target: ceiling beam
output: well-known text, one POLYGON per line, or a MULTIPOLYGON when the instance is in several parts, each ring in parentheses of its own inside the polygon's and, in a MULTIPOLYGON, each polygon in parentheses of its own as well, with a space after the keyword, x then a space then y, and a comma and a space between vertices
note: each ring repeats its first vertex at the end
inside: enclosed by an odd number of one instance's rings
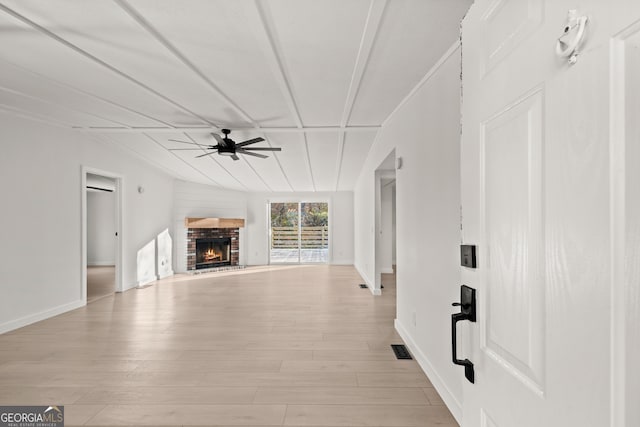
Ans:
POLYGON ((340 125, 342 127, 346 126, 350 118, 361 83, 367 67, 372 50, 380 28, 380 24, 384 15, 387 3, 387 0, 371 0, 366 22, 361 40, 358 54, 354 68, 344 107, 340 125))
MULTIPOLYGON (((222 187, 222 185, 212 178, 188 162, 183 159, 175 153, 167 150, 168 152, 183 163, 188 166, 196 172, 203 176, 203 177, 217 186, 222 187)), ((159 146, 166 150, 166 148, 157 140, 150 135, 146 134, 142 134, 147 138, 159 146)), ((138 154, 140 157, 145 158, 142 154, 138 154)))
POLYGON ((0 9, 17 20, 30 27, 40 33, 54 40, 84 57, 85 58, 123 78, 147 91, 163 101, 209 125, 216 126, 213 123, 182 105, 159 92, 147 85, 106 62, 56 34, 44 27, 29 19, 10 8, 0 3, 0 9))
POLYGON ((63 129, 67 129, 69 128, 68 124, 64 124, 51 120, 51 118, 28 111, 12 106, 2 103, 0 103, 0 113, 8 114, 19 117, 29 120, 34 121, 63 129))
POLYGON ((310 154, 308 145, 308 141, 306 133, 302 134, 304 140, 305 158, 308 171, 309 174, 311 179, 313 191, 317 191, 314 178, 313 171, 310 159, 310 154))
MULTIPOLYGON (((249 162, 248 156, 241 155, 240 157, 244 160, 254 173, 260 180, 265 186, 268 190, 269 192, 273 192, 273 190, 268 184, 265 180, 257 171, 253 166, 250 161, 249 162)), ((255 161, 263 161, 268 159, 258 159, 255 161)))
MULTIPOLYGON (((350 118, 366 69, 368 65, 370 56, 374 46, 386 8, 387 0, 371 0, 369 9, 358 52, 345 102, 340 124, 340 128, 346 128, 350 118)), ((339 133, 339 144, 337 156, 337 162, 336 177, 334 189, 338 191, 339 184, 344 153, 345 139, 345 131, 339 133)))
MULTIPOLYGON (((107 135, 94 135, 88 134, 87 137, 98 141, 104 144, 113 145, 117 146, 122 151, 135 156, 174 177, 188 181, 189 179, 173 169, 167 167, 149 159, 149 157, 141 153, 125 143, 114 139, 107 135)), ((219 185, 213 180, 205 175, 177 156, 175 157, 180 160, 195 171, 199 173, 215 185, 219 185)), ((161 147, 163 147, 156 141, 147 135, 143 135, 161 147)))
MULTIPOLYGON (((285 180, 291 191, 294 191, 293 187, 286 173, 284 168, 281 163, 278 154, 278 152, 272 152, 273 156, 276 161, 279 168, 285 180)), ((262 133, 261 136, 266 139, 265 140, 270 147, 272 147, 272 145, 270 139, 266 133, 262 133)))
POLYGON ((276 152, 273 153, 273 154, 282 173, 291 191, 295 191, 291 182, 282 165, 276 152))
MULTIPOLYGON (((4 91, 21 97, 33 100, 39 103, 52 106, 56 109, 66 110, 74 114, 93 117, 106 122, 110 122, 116 125, 121 126, 126 126, 126 124, 94 114, 90 112, 81 111, 67 106, 54 103, 48 100, 43 99, 29 94, 2 86, 0 86, 0 92, 4 91)), ((71 127, 73 124, 67 123, 66 127, 71 127)))
MULTIPOLYGON (((378 131, 382 126, 347 126, 343 127, 337 126, 328 126, 324 127, 305 127, 301 128, 293 127, 260 127, 256 128, 236 127, 231 127, 230 130, 235 131, 241 131, 265 133, 300 133, 333 132, 365 132, 378 131)), ((219 129, 211 127, 73 127, 74 129, 83 130, 88 132, 111 133, 144 133, 148 132, 155 133, 170 133, 193 132, 218 132, 219 129)))
POLYGON ((273 23, 268 6, 262 0, 254 0, 254 8, 245 7, 245 12, 248 22, 248 27, 253 29, 256 39, 265 55, 266 62, 270 68, 283 96, 289 110, 298 128, 303 128, 303 123, 301 117, 290 82, 288 74, 284 65, 282 50, 272 34, 273 23))
POLYGON ((188 68, 202 80, 213 90, 215 94, 221 98, 236 112, 246 121, 256 127, 259 125, 238 105, 226 94, 203 72, 192 62, 135 9, 125 0, 112 0, 118 5, 135 21, 164 47, 184 64, 188 68))
POLYGON ((345 133, 340 131, 338 139, 338 151, 336 169, 336 178, 334 187, 334 191, 338 191, 338 189, 340 178, 344 152, 345 138, 345 133))
MULTIPOLYGON (((21 73, 28 74, 41 81, 45 81, 47 85, 56 86, 83 96, 91 98, 101 103, 109 105, 119 109, 158 123, 168 127, 173 127, 170 123, 161 120, 150 116, 141 112, 122 105, 99 96, 54 79, 49 76, 41 74, 13 63, 0 59, 4 63, 14 68, 21 73)), ((109 119, 104 119, 118 123, 120 122, 109 119)), ((120 126, 129 127, 125 123, 120 126)), ((33 97, 42 101, 45 99, 33 97)))
POLYGON ((172 155, 185 164, 208 180, 214 183, 214 185, 222 188, 225 187, 211 177, 194 166, 194 165, 180 157, 175 152, 167 150, 165 146, 164 146, 157 140, 150 135, 144 133, 144 136, 155 143, 159 146, 166 150, 172 155))

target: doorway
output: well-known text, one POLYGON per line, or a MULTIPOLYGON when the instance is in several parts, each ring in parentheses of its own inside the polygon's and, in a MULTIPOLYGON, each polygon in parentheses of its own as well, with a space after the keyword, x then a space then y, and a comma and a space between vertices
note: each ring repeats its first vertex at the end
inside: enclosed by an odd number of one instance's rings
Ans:
POLYGON ((121 256, 122 252, 121 229, 122 217, 121 213, 122 201, 122 177, 107 172, 83 168, 82 177, 82 232, 83 240, 82 263, 82 282, 81 297, 87 304, 122 290, 122 281, 121 256))
POLYGON ((395 289, 395 272, 396 268, 395 245, 395 212, 396 176, 395 165, 396 161, 394 149, 375 171, 375 200, 376 212, 375 223, 376 227, 375 242, 375 286, 373 290, 373 294, 380 294, 383 289, 389 290, 392 281, 395 289))
POLYGON ((112 295, 115 291, 115 248, 116 244, 115 235, 116 218, 115 201, 115 180, 110 178, 92 174, 87 174, 86 196, 87 200, 87 304, 105 296, 112 295))
POLYGON ((380 193, 380 215, 379 252, 380 274, 381 292, 393 292, 395 295, 396 275, 396 206, 395 199, 396 181, 395 177, 381 178, 380 193))
POLYGON ((271 264, 292 264, 327 263, 329 259, 329 202, 324 202, 269 202, 270 243, 269 254, 271 264))

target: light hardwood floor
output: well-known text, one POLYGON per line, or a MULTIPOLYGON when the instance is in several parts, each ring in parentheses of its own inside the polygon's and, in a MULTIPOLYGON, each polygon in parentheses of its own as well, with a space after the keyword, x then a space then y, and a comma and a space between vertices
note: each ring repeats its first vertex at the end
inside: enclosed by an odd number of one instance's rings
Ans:
POLYGON ((335 426, 433 426, 450 427, 458 426, 415 361, 396 360, 388 344, 402 342, 392 326, 395 315, 395 293, 392 275, 387 277, 383 296, 374 298, 368 290, 357 287, 362 280, 352 266, 301 266, 257 267, 238 271, 169 278, 150 287, 102 298, 83 308, 0 336, 0 405, 65 405, 66 425, 154 425, 335 426))
POLYGON ((89 303, 106 296, 112 295, 115 291, 115 266, 87 266, 87 302, 89 303))

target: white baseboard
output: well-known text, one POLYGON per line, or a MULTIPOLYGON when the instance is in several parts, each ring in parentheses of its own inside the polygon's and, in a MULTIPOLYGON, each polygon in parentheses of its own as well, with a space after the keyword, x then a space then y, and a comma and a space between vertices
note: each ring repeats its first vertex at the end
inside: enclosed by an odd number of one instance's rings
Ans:
POLYGON ((141 287, 153 282, 154 282, 159 279, 158 278, 156 275, 151 275, 153 276, 149 276, 142 279, 137 282, 137 287, 141 287))
POLYGON ((382 293, 381 289, 375 289, 375 285, 373 281, 362 272, 358 266, 354 264, 354 266, 364 281, 367 285, 370 291, 374 296, 378 296, 382 295, 382 293))
POLYGON ((398 319, 395 319, 394 324, 396 330, 403 340, 418 363, 433 385, 458 423, 462 426, 462 416, 463 412, 461 403, 456 399, 431 363, 428 358, 418 347, 412 338, 410 334, 404 327, 398 319))
POLYGON ((164 273, 166 274, 160 274, 158 275, 158 279, 163 279, 174 275, 174 271, 172 270, 170 271, 164 273))
POLYGON ((373 289, 373 282, 368 278, 366 274, 364 274, 358 266, 359 265, 354 264, 354 266, 361 277, 371 290, 372 287, 373 289))
POLYGON ((115 262, 113 261, 92 261, 94 262, 88 262, 87 265, 89 267, 108 266, 112 266, 111 267, 115 266, 115 262))
POLYGON ((136 284, 138 283, 134 283, 132 284, 124 285, 122 291, 115 291, 122 293, 130 290, 133 289, 134 289, 141 285, 136 284))
POLYGON ((383 268, 381 269, 381 273, 386 274, 393 274, 394 272, 393 267, 386 267, 388 268, 383 268))
POLYGON ((329 264, 332 265, 341 265, 339 266, 348 265, 354 265, 354 264, 353 260, 336 260, 338 261, 333 261, 329 264))
POLYGON ((79 300, 71 303, 65 304, 20 318, 0 324, 0 334, 8 332, 31 324, 43 320, 47 319, 72 310, 82 307, 87 304, 81 300, 79 300))

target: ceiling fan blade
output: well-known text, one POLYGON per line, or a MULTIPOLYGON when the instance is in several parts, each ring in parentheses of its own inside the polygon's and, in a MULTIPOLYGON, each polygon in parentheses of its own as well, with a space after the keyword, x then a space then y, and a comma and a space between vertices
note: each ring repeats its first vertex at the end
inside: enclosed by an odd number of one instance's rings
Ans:
POLYGON ((283 149, 279 147, 247 147, 249 148, 244 148, 244 150, 261 151, 280 151, 283 149))
POLYGON ((196 145, 202 147, 210 147, 209 145, 205 145, 192 142, 183 141, 172 139, 167 140, 170 141, 175 142, 192 145, 196 145))
POLYGON ((261 154, 254 153, 250 151, 246 151, 245 149, 237 149, 236 152, 261 158, 267 158, 269 157, 261 154))
POLYGON ((200 158, 201 157, 212 155, 217 153, 217 151, 213 151, 200 155, 196 156, 196 158, 200 158))
POLYGON ((234 153, 231 157, 234 161, 237 160, 239 160, 239 157, 235 154, 234 153))
POLYGON ((260 137, 256 137, 258 138, 255 138, 241 142, 236 144, 236 147, 240 147, 264 141, 264 138, 260 137))
POLYGON ((226 147, 226 143, 222 137, 218 134, 216 133, 212 133, 212 135, 218 143, 218 145, 223 146, 221 147, 226 147))
POLYGON ((202 151, 202 149, 200 148, 170 148, 167 150, 172 151, 194 151, 192 150, 202 151))

